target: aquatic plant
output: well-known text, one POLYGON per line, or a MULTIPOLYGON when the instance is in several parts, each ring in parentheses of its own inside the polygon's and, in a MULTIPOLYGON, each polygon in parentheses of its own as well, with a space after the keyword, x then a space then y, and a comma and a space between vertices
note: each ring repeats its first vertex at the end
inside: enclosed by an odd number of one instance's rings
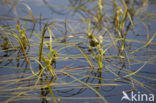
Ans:
POLYGON ((1 0, 2 3, 12 7, 12 11, 15 17, 0 17, 0 67, 1 72, 0 91, 1 97, 0 101, 8 103, 10 102, 31 101, 51 102, 58 103, 69 102, 73 100, 79 102, 87 102, 91 100, 94 102, 105 103, 112 102, 109 97, 121 97, 123 90, 126 94, 140 89, 149 91, 155 93, 155 71, 154 71, 156 57, 155 54, 155 45, 156 47, 155 39, 156 33, 146 22, 150 21, 154 22, 156 21, 155 14, 144 10, 145 7, 149 4, 150 0, 135 1, 137 0, 114 0, 110 1, 102 0, 72 0, 66 1, 67 5, 56 5, 47 0, 43 0, 45 7, 53 14, 57 14, 57 18, 53 17, 45 17, 44 13, 40 13, 39 17, 36 16, 29 2, 20 1, 14 2, 11 0, 1 0), (19 9, 27 11, 24 15, 17 15, 19 9), (145 28, 144 31, 138 31, 141 28, 145 28), (115 91, 120 89, 120 92, 115 91))

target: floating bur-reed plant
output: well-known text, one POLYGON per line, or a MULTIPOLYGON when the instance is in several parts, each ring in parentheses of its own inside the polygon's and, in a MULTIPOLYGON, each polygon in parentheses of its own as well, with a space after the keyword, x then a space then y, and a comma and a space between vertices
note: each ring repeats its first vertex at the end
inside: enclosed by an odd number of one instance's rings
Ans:
MULTIPOLYGON (((50 71, 52 77, 56 76, 55 71, 54 73, 54 68, 52 66, 53 63, 56 67, 56 57, 58 56, 56 50, 53 50, 52 47, 52 33, 51 35, 52 31, 50 29, 49 25, 47 24, 46 23, 43 29, 41 39, 39 53, 39 61, 41 64, 43 60, 45 64, 45 66, 46 66, 48 71, 50 71), (48 30, 50 38, 49 43, 49 47, 48 45, 49 52, 47 57, 46 58, 43 54, 44 41, 44 37, 47 30, 48 30)), ((40 64, 39 65, 39 70, 42 70, 42 68, 40 64)))
POLYGON ((29 45, 26 35, 26 30, 25 29, 21 27, 20 23, 19 21, 16 27, 17 31, 18 29, 19 35, 20 33, 19 39, 21 42, 21 48, 22 48, 26 49, 27 45, 28 47, 29 45))
POLYGON ((95 36, 94 36, 92 32, 91 34, 91 22, 89 20, 88 24, 88 28, 87 32, 88 30, 87 34, 89 41, 91 47, 96 47, 99 43, 99 42, 95 36))
POLYGON ((88 25, 88 33, 87 34, 89 41, 91 47, 90 48, 93 54, 97 61, 97 63, 100 69, 104 68, 103 67, 103 57, 104 53, 102 45, 103 39, 102 35, 101 35, 97 37, 94 36, 91 32, 91 23, 89 20, 88 25), (98 54, 94 53, 94 50, 93 52, 92 48, 96 48, 98 50, 98 54))
POLYGON ((4 39, 4 42, 2 46, 3 46, 3 50, 7 50, 9 48, 8 45, 9 45, 8 42, 8 38, 6 36, 4 39))

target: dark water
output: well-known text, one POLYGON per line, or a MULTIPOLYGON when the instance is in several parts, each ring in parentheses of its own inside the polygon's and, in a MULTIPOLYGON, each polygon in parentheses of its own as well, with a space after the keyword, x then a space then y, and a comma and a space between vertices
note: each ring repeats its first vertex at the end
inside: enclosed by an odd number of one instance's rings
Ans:
MULTIPOLYGON (((98 68, 97 62, 95 58, 91 60, 94 64, 95 68, 90 68, 90 65, 78 49, 72 46, 68 47, 70 45, 61 45, 61 43, 71 43, 80 42, 76 45, 81 47, 89 55, 93 57, 89 51, 87 46, 82 43, 88 43, 86 34, 88 25, 87 19, 93 17, 90 13, 75 9, 71 5, 71 0, 22 0, 24 1, 14 0, 10 4, 0 1, 0 26, 4 27, 15 26, 18 20, 26 26, 27 36, 32 44, 32 45, 28 50, 28 56, 31 60, 31 64, 34 71, 38 73, 38 64, 34 58, 38 59, 38 56, 40 40, 36 35, 41 36, 42 31, 45 23, 54 24, 51 28, 54 35, 53 40, 53 48, 58 52, 59 56, 57 60, 53 65, 57 74, 57 78, 49 77, 44 74, 42 79, 38 79, 38 76, 32 76, 29 64, 25 61, 24 57, 19 49, 5 51, 1 46, 0 51, 0 76, 0 101, 2 101, 17 103, 32 103, 36 102, 47 103, 53 103, 53 99, 49 90, 47 81, 49 82, 55 97, 58 103, 103 103, 103 101, 94 90, 95 90, 110 103, 130 103, 126 100, 121 101, 122 96, 122 91, 129 91, 128 95, 130 96, 130 92, 136 88, 135 94, 139 92, 143 94, 156 94, 155 82, 156 78, 156 72, 155 68, 156 58, 156 49, 155 51, 156 43, 156 39, 154 38, 151 45, 147 48, 144 48, 134 54, 129 54, 130 52, 128 48, 132 48, 134 50, 144 45, 145 44, 127 41, 125 54, 126 60, 116 57, 118 50, 112 47, 105 53, 103 62, 104 66, 101 72, 98 68), (25 5, 27 5, 31 8, 33 15, 36 19, 35 24, 29 14, 30 12, 25 5), (139 69, 142 69, 136 73, 138 74, 128 76, 126 70, 134 72, 139 69), (125 68, 123 72, 119 68, 125 68), (65 74, 64 72, 71 74, 69 75, 65 74), (60 49, 65 46, 67 48, 60 49)), ((141 11, 135 16, 133 22, 141 21, 141 23, 136 24, 133 30, 128 31, 127 39, 131 41, 139 41, 146 42, 146 36, 147 30, 143 23, 148 24, 149 40, 155 32, 156 24, 156 18, 152 15, 156 15, 156 4, 155 0, 150 0, 147 6, 143 7, 141 11)), ((94 14, 96 9, 98 0, 73 0, 75 7, 84 5, 87 8, 94 14)), ((104 10, 106 19, 112 18, 113 14, 113 3, 122 4, 117 0, 103 0, 104 10)), ((110 24, 106 22, 107 23, 101 24, 104 26, 115 35, 112 25, 112 21, 110 24)), ((107 30, 98 30, 95 25, 94 32, 96 36, 103 34, 107 30)), ((138 1, 134 2, 134 9, 141 8, 143 2, 138 1)), ((103 44, 107 44, 110 46, 112 42, 109 36, 105 36, 104 41, 107 40, 103 44)), ((44 55, 47 55, 49 51, 45 45, 44 50, 44 55)), ((92 25, 97 24, 93 19, 92 25)), ((1 44, 5 41, 1 38, 1 44)), ((45 38, 45 42, 49 40, 49 38, 45 38)), ((0 33, 4 33, 1 28, 0 33)), ((46 32, 46 36, 49 36, 48 32, 46 32)), ((139 102, 140 103, 144 103, 144 101, 139 102)), ((104 47, 105 50, 108 47, 104 47)))

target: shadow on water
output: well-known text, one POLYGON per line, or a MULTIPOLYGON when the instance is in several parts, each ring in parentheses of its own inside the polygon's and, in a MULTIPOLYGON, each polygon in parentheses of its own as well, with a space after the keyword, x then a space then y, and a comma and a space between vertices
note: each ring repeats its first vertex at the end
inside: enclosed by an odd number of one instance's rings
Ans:
POLYGON ((30 102, 53 103, 79 103, 83 102, 90 103, 105 103, 128 102, 128 100, 121 101, 124 91, 130 96, 131 92, 142 94, 156 94, 155 81, 156 83, 156 75, 155 64, 156 60, 155 49, 156 44, 155 37, 156 35, 155 31, 156 21, 155 0, 110 0, 61 0, 57 1, 51 0, 1 0, 0 3, 0 80, 0 101, 6 103, 23 103, 30 102))

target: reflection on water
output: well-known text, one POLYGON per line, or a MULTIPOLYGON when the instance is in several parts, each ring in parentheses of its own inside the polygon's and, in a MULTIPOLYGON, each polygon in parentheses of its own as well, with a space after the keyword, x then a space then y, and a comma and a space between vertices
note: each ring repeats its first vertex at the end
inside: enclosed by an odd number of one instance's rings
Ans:
POLYGON ((114 103, 121 100, 122 95, 122 91, 126 91, 128 93, 140 91, 147 94, 151 93, 155 94, 155 80, 156 76, 155 65, 156 60, 155 51, 155 25, 156 27, 155 19, 155 0, 141 0, 143 1, 135 0, 111 0, 113 1, 105 0, 60 0, 56 1, 52 0, 2 0, 0 3, 0 62, 1 75, 0 88, 0 101, 11 102, 26 102, 59 103, 74 102, 79 103, 83 102, 92 103, 102 103, 107 101, 111 103, 114 103))

